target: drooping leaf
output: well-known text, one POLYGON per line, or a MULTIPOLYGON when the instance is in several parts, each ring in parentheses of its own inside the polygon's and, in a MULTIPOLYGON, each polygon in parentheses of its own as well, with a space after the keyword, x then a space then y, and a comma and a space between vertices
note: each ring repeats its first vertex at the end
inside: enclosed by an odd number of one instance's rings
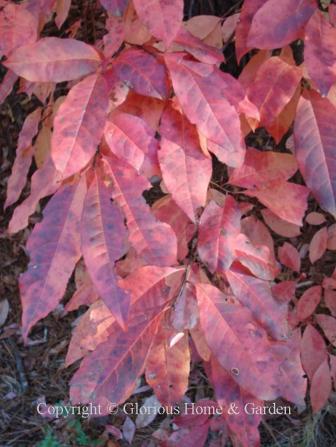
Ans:
POLYGON ((210 366, 210 372, 211 382, 214 388, 216 399, 223 409, 223 416, 234 438, 239 440, 243 447, 259 446, 260 436, 258 426, 261 421, 261 414, 248 415, 245 405, 248 404, 251 408, 263 405, 263 402, 256 399, 241 388, 233 379, 228 372, 225 371, 216 360, 212 356, 210 366), (229 409, 234 407, 240 412, 237 414, 230 414, 229 409))
POLYGON ((107 121, 104 132, 104 135, 107 143, 112 152, 119 158, 126 161, 139 172, 144 162, 145 154, 150 153, 156 153, 157 149, 157 142, 154 138, 154 131, 147 125, 145 121, 138 117, 127 113, 114 113, 111 118, 107 121))
POLYGON ((128 0, 100 0, 100 2, 103 6, 111 15, 116 16, 122 16, 126 9, 128 2, 128 0))
POLYGON ((242 6, 235 34, 236 38, 236 52, 238 61, 242 60, 241 59, 252 47, 248 45, 248 41, 247 41, 249 33, 253 18, 256 13, 259 9, 265 2, 265 0, 245 0, 242 6))
POLYGON ((272 357, 271 346, 264 331, 253 323, 253 317, 249 310, 240 305, 227 303, 224 295, 214 286, 205 284, 195 284, 200 311, 200 321, 207 342, 213 354, 221 365, 240 386, 260 399, 270 400, 279 395, 280 371, 276 372, 276 363, 272 357), (248 348, 253 345, 253 350, 248 348))
POLYGON ((145 2, 141 0, 134 0, 134 6, 138 15, 141 20, 155 37, 163 41, 167 47, 168 47, 175 37, 182 24, 183 14, 183 0, 172 0, 168 2, 164 0, 154 0, 150 2, 145 2))
POLYGON ((68 38, 64 39, 53 37, 45 37, 34 43, 25 45, 18 48, 12 52, 4 64, 18 75, 32 82, 61 82, 76 79, 89 74, 97 70, 101 62, 100 56, 92 46, 78 40, 68 38))
POLYGON ((311 94, 308 99, 301 97, 298 108, 294 126, 294 139, 295 155, 297 159, 300 170, 304 178, 306 185, 309 187, 322 208, 327 211, 336 216, 336 202, 335 198, 336 190, 336 159, 334 150, 335 144, 335 138, 334 130, 336 127, 336 109, 328 100, 321 97, 317 94, 311 94))
POLYGON ((113 184, 113 198, 121 208, 127 221, 127 225, 129 233, 129 242, 134 247, 138 254, 144 258, 147 263, 154 265, 176 265, 177 245, 175 233, 168 224, 157 221, 148 208, 142 195, 143 191, 149 188, 149 184, 145 178, 137 174, 135 170, 115 158, 108 157, 108 161, 110 168, 108 172, 111 177, 113 184))
POLYGON ((34 213, 39 202, 42 198, 54 193, 55 193, 59 186, 60 182, 60 173, 56 169, 50 158, 43 163, 43 166, 34 173, 31 180, 31 188, 30 195, 19 205, 15 209, 12 217, 9 223, 9 227, 8 229, 10 233, 15 233, 21 230, 27 226, 29 216, 34 213))
POLYGON ((158 156, 164 182, 167 189, 178 206, 184 211, 191 221, 196 222, 198 218, 197 212, 200 207, 204 206, 206 202, 208 186, 210 182, 212 171, 212 165, 211 160, 204 155, 200 149, 198 136, 195 128, 182 115, 171 108, 167 108, 163 114, 160 127, 161 139, 158 156), (197 182, 193 181, 197 178, 197 182))
POLYGON ((198 244, 198 252, 202 260, 207 266, 212 273, 216 271, 222 272, 230 267, 234 258, 234 242, 240 231, 240 225, 241 213, 237 203, 231 196, 227 196, 223 208, 219 206, 213 201, 208 204, 203 213, 200 220, 198 244))
POLYGON ((89 352, 94 350, 100 344, 106 341, 110 335, 108 330, 113 324, 116 321, 111 312, 102 300, 97 300, 80 318, 72 333, 72 337, 69 346, 65 362, 66 367, 70 365, 79 359, 87 355, 89 352))
POLYGON ((106 73, 106 77, 112 85, 117 81, 126 82, 131 88, 133 90, 140 95, 149 96, 160 99, 168 97, 168 84, 166 71, 164 65, 159 62, 157 58, 148 53, 143 50, 134 48, 130 48, 121 52, 115 59, 111 70, 106 73))
POLYGON ((16 81, 17 81, 18 77, 12 70, 8 70, 4 77, 0 86, 0 106, 3 102, 11 92, 16 81))
POLYGON ((114 263, 125 254, 127 247, 126 242, 127 234, 123 219, 122 213, 116 205, 111 202, 111 191, 104 183, 103 178, 100 177, 99 172, 94 172, 92 181, 88 189, 85 200, 81 222, 81 244, 84 260, 91 278, 97 291, 116 319, 123 329, 125 328, 130 300, 128 295, 125 291, 118 287, 114 263))
POLYGON ((6 6, 1 10, 0 19, 0 56, 7 55, 14 51, 18 48, 22 46, 23 42, 26 44, 34 43, 36 41, 38 34, 38 18, 33 14, 24 6, 7 2, 6 6))
POLYGON ((61 188, 49 202, 44 211, 44 218, 42 222, 36 225, 29 238, 27 246, 30 257, 30 262, 27 271, 20 276, 20 288, 23 311, 22 320, 24 338, 27 339, 28 332, 33 325, 56 307, 62 298, 68 282, 76 263, 80 257, 79 227, 86 187, 84 178, 79 183, 61 188))
POLYGON ((27 175, 31 164, 33 153, 32 140, 38 130, 39 121, 41 116, 41 109, 37 108, 36 110, 27 116, 20 132, 16 152, 16 156, 11 175, 8 180, 7 189, 7 195, 5 205, 4 207, 6 208, 16 202, 18 199, 26 182, 27 175))
POLYGON ((258 108, 260 112, 260 122, 265 128, 270 128, 277 117, 293 97, 302 76, 300 68, 291 65, 285 62, 279 57, 271 57, 263 63, 257 72, 256 76, 247 90, 248 97, 258 108))
POLYGON ((229 183, 238 186, 251 189, 256 188, 262 188, 269 182, 277 180, 286 180, 293 176, 298 168, 294 155, 268 151, 266 152, 260 151, 254 148, 249 147, 246 152, 244 163, 241 167, 232 170, 230 176, 229 183))
POLYGON ((106 83, 103 77, 98 75, 93 75, 88 77, 73 87, 57 112, 54 122, 54 131, 52 136, 51 151, 52 158, 56 167, 62 174, 64 178, 68 177, 84 168, 96 152, 98 144, 103 133, 108 106, 108 100, 106 83))
POLYGON ((301 37, 304 27, 316 9, 316 5, 314 0, 283 0, 281 3, 276 0, 266 0, 254 15, 248 36, 248 46, 262 49, 272 49, 282 47, 301 37))
POLYGON ((146 367, 146 381, 153 389, 161 404, 166 405, 173 405, 181 400, 187 390, 190 367, 190 355, 188 338, 186 334, 181 333, 181 337, 176 343, 172 345, 173 337, 176 336, 176 331, 169 327, 168 323, 163 321, 154 340, 148 356, 146 367))
POLYGON ((55 22, 58 28, 62 28, 61 27, 67 18, 68 15, 70 10, 71 4, 71 0, 57 0, 56 5, 56 13, 55 22))
POLYGON ((287 305, 278 301, 273 298, 271 288, 269 282, 258 279, 251 276, 245 275, 232 271, 227 271, 226 276, 236 298, 245 306, 249 308, 255 319, 263 325, 275 339, 285 339, 287 336, 287 305))
POLYGON ((115 406, 122 402, 130 395, 136 384, 136 380, 144 370, 148 354, 162 317, 162 312, 170 297, 170 289, 166 282, 172 275, 180 273, 176 268, 144 267, 120 282, 120 286, 130 291, 134 303, 130 310, 127 332, 120 331, 119 325, 114 324, 110 329, 110 336, 107 341, 100 344, 95 351, 86 356, 82 363, 80 368, 73 377, 71 383, 70 395, 72 402, 77 403, 93 402, 102 405, 102 414, 108 414, 111 406, 115 406))
POLYGON ((177 258, 180 260, 184 259, 188 253, 188 244, 195 232, 195 225, 191 222, 183 211, 176 204, 172 199, 170 194, 155 202, 152 208, 153 213, 160 221, 165 222, 171 226, 175 233, 177 238, 178 248, 177 258))
POLYGON ((184 112, 190 121, 197 126, 200 132, 213 142, 222 147, 224 151, 228 154, 225 159, 228 163, 230 159, 233 166, 241 165, 243 160, 245 149, 241 134, 239 117, 236 108, 226 99, 226 95, 221 95, 220 92, 223 86, 211 80, 207 66, 203 67, 204 64, 198 63, 199 72, 195 72, 195 65, 192 65, 193 69, 190 69, 187 62, 183 60, 181 56, 170 55, 166 55, 165 60, 168 66, 173 85, 175 92, 184 112))
POLYGON ((308 205, 307 201, 309 194, 309 189, 302 185, 297 184, 284 181, 273 181, 268 183, 268 185, 263 188, 245 191, 245 194, 256 198, 264 205, 275 214, 282 219, 297 226, 302 226, 302 221, 308 205))
POLYGON ((313 16, 312 16, 307 25, 305 33, 305 49, 304 53, 306 66, 310 77, 323 96, 327 96, 330 89, 336 81, 336 49, 334 43, 336 39, 336 30, 323 15, 321 11, 317 10, 313 16))

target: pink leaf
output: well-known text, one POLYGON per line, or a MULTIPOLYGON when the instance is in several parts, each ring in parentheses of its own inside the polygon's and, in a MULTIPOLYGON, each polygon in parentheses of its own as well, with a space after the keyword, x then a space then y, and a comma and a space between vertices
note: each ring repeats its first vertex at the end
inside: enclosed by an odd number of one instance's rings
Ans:
POLYGON ((122 16, 126 9, 127 8, 128 0, 99 0, 102 5, 111 15, 116 16, 122 16))
POLYGON ((45 37, 34 43, 21 46, 10 54, 4 65, 12 70, 18 75, 32 82, 61 82, 76 79, 91 73, 97 70, 101 62, 100 56, 92 46, 78 40, 68 38, 64 39, 53 37, 45 37))
POLYGON ((336 81, 336 49, 334 43, 336 39, 336 30, 319 10, 316 10, 315 14, 312 16, 307 25, 305 33, 305 53, 305 63, 310 77, 323 96, 327 96, 330 89, 336 81))
POLYGON ((306 290, 300 298, 297 304, 296 309, 296 313, 298 318, 302 321, 307 319, 313 314, 321 300, 322 294, 322 290, 321 286, 313 286, 306 290))
POLYGON ((303 334, 301 345, 301 355, 302 365, 305 370, 307 374, 309 379, 311 380, 321 364, 327 359, 327 349, 323 338, 319 333, 312 325, 308 324, 303 334))
POLYGON ((99 171, 94 173, 94 175, 85 199, 81 224, 81 243, 84 260, 91 278, 99 295, 104 301, 122 328, 126 328, 126 323, 130 299, 125 291, 119 288, 117 284, 117 279, 114 267, 114 263, 125 254, 127 247, 126 243, 127 235, 126 228, 123 221, 123 217, 117 206, 112 203, 110 199, 111 195, 110 189, 106 187, 102 178, 98 177, 99 171))
POLYGON ((294 137, 295 155, 297 159, 300 170, 304 178, 306 185, 309 187, 322 208, 327 211, 336 216, 336 203, 335 199, 336 187, 336 159, 334 149, 335 145, 336 109, 327 99, 322 98, 316 93, 309 95, 309 100, 302 97, 299 102, 294 128, 294 137))
POLYGON ((198 219, 198 208, 205 206, 207 195, 208 186, 210 182, 212 171, 212 165, 211 160, 204 155, 200 149, 198 135, 196 129, 182 115, 171 108, 167 108, 163 114, 160 127, 161 139, 158 156, 164 182, 167 189, 178 206, 184 211, 191 221, 196 222, 198 219), (197 178, 197 183, 193 180, 197 178))
POLYGON ((51 152, 53 160, 57 169, 62 172, 63 177, 68 177, 84 168, 96 152, 98 144, 103 133, 108 106, 108 99, 106 85, 104 78, 98 75, 93 75, 88 77, 73 87, 57 112, 54 122, 54 131, 52 137, 52 145, 51 152))
POLYGON ((131 89, 140 94, 145 96, 149 96, 160 99, 168 97, 168 84, 166 71, 164 65, 160 63, 158 59, 143 50, 134 48, 130 48, 123 51, 114 60, 112 69, 105 73, 111 84, 114 85, 117 80, 118 81, 125 82, 129 85, 131 89))
POLYGON ((2 104, 7 97, 11 92, 16 81, 17 81, 18 77, 12 70, 8 70, 0 86, 0 104, 2 104))
POLYGON ((182 24, 183 16, 183 7, 184 5, 183 0, 172 0, 168 1, 164 0, 153 0, 150 2, 145 2, 142 0, 134 0, 134 6, 140 19, 148 28, 151 33, 158 39, 163 40, 164 44, 168 47, 175 37, 182 24))
POLYGON ((20 132, 16 152, 16 156, 11 175, 8 180, 7 189, 7 196, 4 208, 6 208, 17 201, 21 193, 26 182, 27 176, 31 163, 33 154, 32 139, 36 135, 41 115, 41 108, 37 108, 36 110, 27 116, 20 132))
POLYGON ((301 262, 300 255, 296 248, 292 245, 287 242, 286 242, 279 248, 278 253, 279 259, 282 264, 292 270, 296 272, 300 272, 301 262))
POLYGON ((20 278, 20 291, 23 310, 22 321, 24 338, 26 339, 30 328, 38 321, 54 309, 61 300, 66 289, 67 283, 80 256, 79 226, 86 186, 83 178, 79 183, 60 189, 49 202, 44 211, 44 218, 42 222, 37 224, 30 236, 27 246, 30 257, 28 269, 20 278))
POLYGON ((177 245, 175 233, 168 224, 159 222, 154 217, 142 196, 143 191, 149 188, 148 182, 144 177, 137 175, 134 169, 126 165, 115 158, 108 158, 109 166, 108 174, 110 175, 113 182, 113 198, 118 204, 126 217, 129 234, 129 242, 135 249, 140 257, 141 255, 149 264, 156 265, 173 265, 176 263, 177 249, 177 245))
POLYGON ((336 346, 336 319, 328 315, 321 314, 317 314, 319 315, 316 315, 316 320, 319 325, 322 329, 326 337, 333 346, 336 346))
POLYGON ((332 390, 332 385, 331 380, 330 369, 328 364, 328 360, 326 359, 321 364, 315 373, 312 379, 310 393, 311 403, 314 414, 322 409, 327 402, 329 397, 332 390))
POLYGON ((325 216, 323 214, 316 212, 310 212, 306 217, 306 222, 311 225, 320 225, 326 222, 325 216))
POLYGON ((284 237, 290 237, 288 238, 299 236, 301 233, 300 226, 291 223, 287 221, 282 219, 267 209, 262 209, 261 213, 267 225, 276 233, 284 237))
POLYGON ((316 5, 314 0, 283 0, 281 3, 276 0, 267 0, 254 15, 250 30, 248 37, 248 45, 260 49, 270 49, 282 47, 301 37, 305 25, 316 9, 316 5))
POLYGON ((324 254, 327 248, 328 238, 328 234, 327 227, 323 227, 315 233, 310 243, 309 248, 309 258, 312 264, 313 263, 314 263, 321 258, 324 254))
POLYGON ((273 338, 281 340, 287 338, 287 305, 278 301, 273 298, 271 288, 269 283, 251 276, 245 275, 232 271, 227 271, 226 276, 234 294, 241 304, 249 308, 254 318, 262 324, 269 332, 273 338))

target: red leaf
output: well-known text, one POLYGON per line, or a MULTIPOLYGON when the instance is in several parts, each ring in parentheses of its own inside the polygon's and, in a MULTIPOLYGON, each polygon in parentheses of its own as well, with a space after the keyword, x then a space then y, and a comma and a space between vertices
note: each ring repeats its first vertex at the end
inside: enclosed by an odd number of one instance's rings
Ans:
POLYGON ((211 159, 207 158, 202 152, 199 146, 199 141, 196 129, 185 119, 183 115, 175 111, 171 108, 167 108, 163 114, 160 127, 161 139, 158 156, 164 182, 167 189, 178 206, 184 211, 191 221, 196 222, 198 218, 198 208, 205 206, 207 195, 208 186, 210 182, 212 171, 212 164, 211 159), (193 181, 197 178, 197 182, 193 181))
POLYGON ((108 414, 112 406, 116 406, 127 398, 135 387, 137 378, 143 373, 148 354, 162 316, 162 312, 170 297, 170 289, 165 282, 173 275, 181 272, 176 269, 153 267, 144 267, 132 274, 125 280, 120 281, 121 287, 131 292, 133 304, 130 311, 127 332, 120 331, 119 325, 113 324, 109 330, 110 335, 106 342, 100 343, 96 350, 87 356, 83 361, 80 368, 72 378, 70 394, 73 403, 86 403, 91 402, 102 405, 102 414, 108 414))
POLYGON ((300 226, 302 225, 302 221, 308 205, 307 200, 309 193, 309 189, 301 185, 282 181, 274 181, 269 183, 266 187, 262 189, 250 190, 246 191, 245 194, 256 198, 267 207, 275 214, 282 219, 293 224, 300 226))
POLYGON ((316 413, 322 409, 327 402, 329 397, 332 390, 332 385, 331 380, 330 369, 328 364, 328 360, 326 359, 321 364, 313 376, 311 385, 310 394, 312 408, 314 413, 316 413))
POLYGON ((101 60, 99 55, 94 48, 81 41, 69 38, 65 39, 54 37, 45 37, 34 43, 21 46, 13 52, 3 64, 18 75, 32 82, 61 82, 76 79, 96 71, 99 67, 101 60))
POLYGON ((300 272, 301 264, 300 254, 299 253, 295 247, 287 242, 286 242, 279 248, 278 253, 279 259, 282 264, 288 268, 296 272, 300 272))
POLYGON ((272 237, 267 227, 259 220, 254 216, 251 215, 241 220, 241 227, 242 231, 248 238, 254 246, 266 246, 269 250, 270 254, 274 255, 274 242, 272 237))
POLYGON ((298 318, 302 321, 307 319, 313 314, 321 300, 322 294, 322 290, 321 286, 313 286, 306 290, 301 297, 298 302, 296 308, 296 313, 298 318))
POLYGON ((65 361, 65 366, 67 367, 79 359, 87 355, 91 351, 95 350, 98 345, 108 340, 109 336, 110 336, 109 329, 115 321, 115 319, 110 311, 102 300, 98 300, 81 316, 72 333, 72 336, 65 361))
POLYGON ((242 60, 241 59, 252 47, 248 46, 247 40, 252 22, 254 16, 259 9, 265 2, 265 0, 245 0, 242 6, 235 34, 236 38, 236 52, 238 61, 242 60))
POLYGON ((330 250, 336 250, 336 224, 332 224, 329 228, 328 226, 328 236, 327 249, 330 250))
POLYGON ((98 75, 93 75, 86 78, 72 88, 57 112, 54 122, 54 131, 52 137, 52 143, 51 154, 56 167, 62 174, 66 178, 83 169, 94 155, 97 149, 97 146, 103 133, 108 106, 108 98, 106 84, 104 78, 98 75))
POLYGON ((112 85, 114 85, 116 81, 126 82, 134 91, 141 95, 154 97, 160 99, 168 97, 168 85, 165 67, 152 55, 140 49, 131 48, 123 51, 114 60, 112 68, 106 74, 107 78, 112 85))
POLYGON ((336 216, 336 204, 335 200, 336 188, 336 160, 334 152, 335 142, 335 137, 334 130, 336 127, 336 108, 326 99, 322 98, 317 94, 311 94, 308 100, 302 97, 299 103, 294 128, 294 138, 295 154, 298 162, 299 168, 304 178, 306 185, 309 187, 322 208, 327 211, 336 216))
POLYGON ((327 307, 330 311, 333 316, 336 317, 336 290, 325 289, 324 296, 325 303, 327 307))
POLYGON ((172 325, 175 329, 179 331, 183 331, 187 329, 192 329, 196 327, 199 318, 195 292, 194 286, 186 281, 174 304, 174 308, 172 309, 171 318, 172 325))
POLYGON ((189 250, 188 245, 195 232, 195 226, 188 218, 182 210, 175 203, 169 195, 168 195, 155 202, 151 210, 157 219, 170 225, 176 234, 178 246, 178 251, 177 256, 179 260, 183 260, 187 255, 189 250))
POLYGON ((310 77, 323 96, 327 96, 330 89, 336 81, 336 49, 334 43, 336 39, 336 30, 323 15, 321 11, 317 10, 313 16, 312 16, 307 25, 305 33, 305 63, 310 77))
POLYGON ((106 141, 111 151, 119 158, 126 161, 139 172, 144 162, 145 156, 148 152, 157 154, 157 142, 154 137, 154 131, 141 118, 125 113, 113 113, 111 119, 107 120, 104 133, 106 141))
POLYGON ((103 36, 104 48, 104 55, 106 59, 110 59, 119 49, 123 43, 125 39, 125 35, 124 24, 123 20, 119 17, 110 16, 107 19, 105 27, 109 32, 103 36))
POLYGON ((13 51, 22 46, 23 43, 28 44, 35 42, 38 36, 38 22, 37 17, 32 14, 24 5, 17 5, 9 2, 1 11, 0 16, 0 56, 4 55, 8 55, 13 51))
POLYGON ((148 208, 142 195, 143 191, 149 188, 148 183, 144 177, 137 175, 133 168, 129 167, 115 158, 107 158, 110 168, 108 172, 112 179, 114 186, 112 196, 121 208, 126 218, 129 235, 129 242, 135 249, 140 257, 141 255, 149 264, 158 265, 172 265, 176 264, 177 248, 176 237, 174 232, 168 224, 157 221, 148 208))
POLYGON ((275 152, 263 152, 254 148, 249 147, 246 152, 244 163, 241 167, 232 170, 230 176, 229 183, 238 186, 245 188, 262 188, 269 182, 277 180, 286 180, 293 176, 297 170, 297 164, 294 156, 290 154, 286 154, 275 152))
POLYGON ((178 31, 182 24, 183 16, 183 0, 172 0, 168 2, 164 0, 154 0, 150 2, 145 2, 142 0, 134 0, 133 3, 140 20, 146 25, 151 33, 158 39, 163 40, 164 44, 168 47, 174 39, 178 31))
POLYGON ((231 196, 227 196, 225 201, 224 208, 219 207, 214 201, 210 202, 205 209, 200 219, 198 245, 198 250, 200 257, 212 273, 216 271, 223 272, 230 267, 234 258, 234 241, 240 230, 240 224, 241 214, 238 205, 231 196))
POLYGON ((299 236, 301 233, 299 224, 298 226, 282 219, 277 216, 271 211, 267 209, 262 209, 261 213, 267 225, 276 233, 284 237, 290 237, 288 238, 299 236))
POLYGON ((301 37, 305 25, 315 11, 317 6, 314 0, 283 0, 281 3, 276 0, 267 0, 258 10, 254 16, 248 36, 248 45, 252 47, 263 49, 270 49, 282 47, 301 37))
POLYGON ((10 221, 8 229, 10 233, 15 233, 25 228, 28 224, 28 218, 35 210, 40 199, 56 192, 58 188, 60 180, 60 175, 56 170, 50 158, 43 163, 43 166, 34 173, 31 180, 31 190, 30 194, 20 205, 15 208, 13 215, 10 221))
POLYGON ((67 18, 70 10, 71 4, 71 0, 57 0, 56 7, 56 13, 55 22, 58 28, 62 28, 61 27, 67 18))
POLYGON ((146 369, 146 381, 153 389, 156 396, 162 405, 173 405, 181 400, 187 390, 190 367, 190 357, 188 335, 181 333, 182 337, 172 347, 171 343, 177 332, 169 327, 167 323, 162 322, 161 327, 156 335, 147 360, 146 369))
POLYGON ((128 2, 128 0, 99 0, 102 5, 111 15, 116 16, 122 16, 126 9, 128 2))
POLYGON ((61 188, 50 200, 44 211, 44 218, 42 222, 36 225, 28 241, 27 246, 30 256, 30 262, 27 270, 20 278, 20 288, 23 311, 22 319, 23 335, 26 340, 30 328, 38 321, 54 309, 61 300, 66 289, 67 283, 80 256, 79 226, 86 187, 83 178, 79 183, 66 187, 61 188))
POLYGON ((226 276, 234 294, 241 304, 247 307, 251 312, 255 319, 261 323, 269 332, 273 338, 281 340, 287 338, 287 305, 273 299, 270 283, 250 276, 237 273, 233 271, 227 271, 226 276))
POLYGON ((259 407, 263 406, 263 402, 256 399, 241 388, 213 357, 211 359, 211 373, 210 371, 211 383, 213 384, 216 398, 220 406, 223 407, 223 416, 233 437, 238 440, 243 447, 258 447, 260 440, 260 435, 258 430, 258 426, 263 416, 259 414, 248 415, 245 406, 247 403, 251 407, 259 407), (235 406, 240 413, 231 415, 229 409, 235 406))
POLYGON ((175 42, 178 46, 179 51, 181 48, 191 55, 196 59, 202 62, 209 64, 217 64, 223 62, 223 55, 220 50, 209 45, 202 41, 198 38, 191 34, 186 28, 182 26, 179 30, 175 38, 175 42))
POLYGON ((110 189, 104 184, 103 179, 98 177, 99 173, 95 172, 90 186, 85 199, 81 223, 81 243, 84 260, 91 278, 99 295, 104 301, 122 328, 125 330, 129 305, 129 297, 125 291, 119 288, 117 284, 117 279, 114 267, 114 263, 125 254, 127 247, 126 243, 127 233, 122 214, 116 205, 112 203, 110 199, 111 195, 110 189))
POLYGON ((336 346, 336 319, 328 315, 321 314, 317 314, 319 315, 316 315, 316 320, 319 325, 322 329, 326 337, 333 346, 336 346))
POLYGON ((311 225, 320 225, 326 222, 325 216, 323 214, 316 212, 310 212, 306 217, 306 222, 311 225))
POLYGON ((181 56, 170 55, 166 55, 165 60, 168 66, 176 95, 185 113, 190 121, 197 126, 200 132, 210 140, 223 148, 227 155, 222 157, 228 164, 231 156, 232 160, 232 165, 235 166, 242 164, 245 150, 241 134, 239 117, 236 108, 226 99, 226 95, 221 95, 221 91, 225 85, 214 81, 208 70, 208 66, 204 66, 200 63, 190 63, 182 59, 181 56), (198 74, 195 70, 199 69, 198 74))
POLYGON ((302 365, 305 370, 307 374, 309 379, 311 380, 321 364, 327 359, 327 351, 325 343, 323 338, 319 333, 312 325, 308 324, 303 334, 301 345, 301 355, 302 365))
POLYGON ((26 118, 19 136, 16 152, 16 156, 11 175, 8 180, 7 187, 7 198, 4 207, 6 208, 16 202, 20 196, 26 182, 27 176, 31 163, 33 154, 32 139, 36 135, 41 115, 41 108, 38 108, 30 114, 26 118))
POLYGON ((224 295, 214 286, 207 284, 197 284, 196 289, 200 312, 200 321, 207 342, 212 352, 222 366, 238 384, 248 392, 261 399, 272 400, 279 395, 278 387, 282 380, 279 376, 281 372, 278 368, 277 363, 272 357, 271 346, 264 331, 253 323, 253 317, 249 310, 240 305, 227 303, 224 295))
POLYGON ((271 128, 274 121, 293 97, 302 76, 300 68, 288 64, 279 57, 271 57, 263 63, 259 69, 255 78, 247 90, 248 97, 258 108, 260 112, 260 120, 262 125, 267 128, 271 128))
POLYGON ((9 94, 10 94, 12 90, 14 85, 18 78, 16 74, 12 71, 8 70, 4 77, 0 86, 0 105, 2 104, 9 94))
POLYGON ((328 238, 328 234, 327 227, 323 227, 315 233, 310 243, 309 248, 309 258, 311 262, 312 263, 313 263, 320 259, 324 254, 327 248, 328 238))

